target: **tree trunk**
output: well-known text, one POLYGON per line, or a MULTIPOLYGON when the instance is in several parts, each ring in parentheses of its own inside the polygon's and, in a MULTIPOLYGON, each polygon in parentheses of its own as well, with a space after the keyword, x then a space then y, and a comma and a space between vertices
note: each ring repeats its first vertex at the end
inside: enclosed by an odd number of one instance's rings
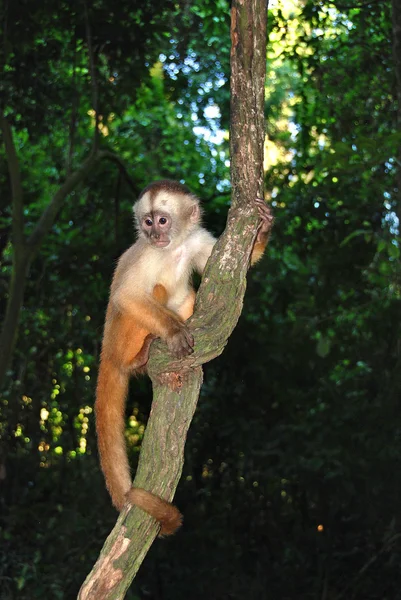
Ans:
POLYGON ((5 117, 0 117, 12 189, 12 229, 13 251, 13 265, 7 302, 6 313, 0 336, 0 389, 3 383, 5 375, 13 353, 17 336, 20 312, 23 304, 24 292, 30 265, 36 253, 39 249, 45 237, 52 227, 59 211, 68 196, 90 173, 99 159, 104 158, 111 159, 119 163, 119 158, 107 151, 97 152, 92 152, 79 168, 69 176, 57 191, 43 212, 30 237, 27 241, 24 235, 23 202, 22 186, 18 160, 13 140, 11 129, 5 117))
POLYGON ((0 338, 0 383, 3 381, 10 358, 12 352, 15 345, 17 335, 20 312, 22 307, 26 281, 29 268, 29 261, 24 251, 19 259, 14 255, 13 265, 10 283, 6 311, 0 338))
MULTIPOLYGON (((226 230, 219 240, 207 265, 197 297, 195 313, 188 324, 195 337, 195 353, 181 361, 172 361, 161 341, 152 344, 149 371, 153 386, 153 404, 142 446, 138 469, 134 485, 148 489, 171 502, 182 471, 186 437, 197 403, 202 377, 201 365, 221 353, 238 320, 242 307, 250 256, 257 229, 258 219, 254 198, 263 196, 264 93, 265 83, 267 5, 265 0, 234 0, 232 5, 231 100, 231 130, 232 206, 229 212, 226 230)), ((111 599, 123 598, 160 528, 151 517, 135 507, 126 508, 121 513, 116 525, 106 541, 96 564, 84 583, 78 596, 80 600, 111 599)))

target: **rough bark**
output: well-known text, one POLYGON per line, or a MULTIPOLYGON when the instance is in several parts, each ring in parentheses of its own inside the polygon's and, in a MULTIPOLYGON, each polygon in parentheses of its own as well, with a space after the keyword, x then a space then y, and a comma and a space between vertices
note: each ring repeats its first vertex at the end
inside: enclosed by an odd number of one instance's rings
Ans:
MULTIPOLYGON (((217 243, 207 266, 197 298, 195 313, 189 324, 195 338, 195 353, 181 361, 173 361, 160 341, 152 345, 149 372, 153 386, 153 404, 141 451, 140 459, 134 485, 150 490, 168 500, 172 499, 182 471, 186 437, 196 406, 202 379, 202 364, 221 354, 242 310, 249 260, 258 225, 257 210, 253 200, 263 195, 264 92, 265 83, 266 30, 267 4, 265 0, 234 0, 232 5, 231 100, 231 148, 232 206, 229 212, 226 230, 217 243)), ((80 590, 79 600, 122 599, 159 530, 159 526, 148 516, 137 508, 124 509, 103 548, 97 562, 80 590)))

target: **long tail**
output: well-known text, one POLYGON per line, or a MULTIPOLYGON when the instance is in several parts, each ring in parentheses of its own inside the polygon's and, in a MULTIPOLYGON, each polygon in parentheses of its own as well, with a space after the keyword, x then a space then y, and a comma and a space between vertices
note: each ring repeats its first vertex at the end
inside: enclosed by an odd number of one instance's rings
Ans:
POLYGON ((107 487, 114 505, 120 512, 126 502, 136 505, 161 523, 160 535, 170 535, 181 525, 182 516, 176 507, 153 494, 140 488, 132 488, 131 478, 124 435, 125 423, 125 404, 128 386, 129 375, 120 371, 111 361, 103 357, 99 369, 95 408, 98 445, 101 467, 104 474, 107 487))
POLYGON ((131 487, 131 478, 124 437, 125 419, 125 403, 128 385, 128 373, 122 373, 109 359, 103 358, 100 364, 98 378, 95 408, 98 445, 101 467, 105 477, 107 487, 114 505, 120 512, 126 500, 126 495, 131 487))

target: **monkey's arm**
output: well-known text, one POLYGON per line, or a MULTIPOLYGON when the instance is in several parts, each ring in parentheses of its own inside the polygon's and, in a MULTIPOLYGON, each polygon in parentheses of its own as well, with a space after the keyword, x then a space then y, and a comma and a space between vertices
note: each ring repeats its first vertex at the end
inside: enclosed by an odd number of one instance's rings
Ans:
MULTIPOLYGON (((270 207, 266 204, 264 200, 258 198, 256 202, 261 220, 258 229, 257 235, 251 256, 251 265, 254 265, 262 257, 269 239, 273 218, 270 207)), ((202 275, 207 261, 217 240, 206 230, 202 228, 197 234, 196 245, 196 253, 194 259, 194 268, 202 275)))
POLYGON ((195 270, 200 274, 202 274, 206 265, 207 261, 210 256, 214 246, 217 240, 205 229, 201 228, 197 234, 195 242, 194 265, 195 270))
POLYGON ((133 318, 139 326, 147 330, 152 334, 165 340, 170 350, 179 358, 191 353, 194 343, 193 337, 189 332, 186 326, 178 316, 164 306, 149 294, 133 294, 128 291, 125 286, 120 286, 113 295, 112 300, 117 308, 123 313, 127 314, 133 318))

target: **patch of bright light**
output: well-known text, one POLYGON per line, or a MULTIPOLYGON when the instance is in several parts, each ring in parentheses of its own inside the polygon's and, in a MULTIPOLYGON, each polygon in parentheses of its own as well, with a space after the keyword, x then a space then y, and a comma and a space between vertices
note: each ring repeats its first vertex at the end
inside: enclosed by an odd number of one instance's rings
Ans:
POLYGON ((213 104, 208 106, 204 109, 204 114, 207 119, 216 119, 221 117, 221 113, 219 108, 217 105, 213 104))
POLYGON ((202 137, 206 141, 218 145, 222 143, 224 138, 224 132, 220 130, 212 131, 208 128, 201 126, 197 126, 192 129, 197 137, 202 137))

